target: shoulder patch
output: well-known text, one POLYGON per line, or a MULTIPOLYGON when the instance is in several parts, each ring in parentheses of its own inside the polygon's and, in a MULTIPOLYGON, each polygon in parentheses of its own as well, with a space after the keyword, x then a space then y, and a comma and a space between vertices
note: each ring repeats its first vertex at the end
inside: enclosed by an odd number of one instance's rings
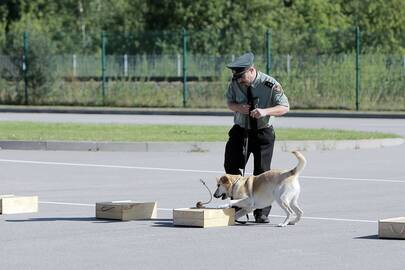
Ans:
POLYGON ((275 92, 283 93, 283 90, 281 85, 279 84, 274 84, 274 87, 273 85, 272 90, 277 91, 275 92))
POLYGON ((273 83, 269 81, 265 81, 264 84, 264 85, 272 89, 274 85, 273 83))

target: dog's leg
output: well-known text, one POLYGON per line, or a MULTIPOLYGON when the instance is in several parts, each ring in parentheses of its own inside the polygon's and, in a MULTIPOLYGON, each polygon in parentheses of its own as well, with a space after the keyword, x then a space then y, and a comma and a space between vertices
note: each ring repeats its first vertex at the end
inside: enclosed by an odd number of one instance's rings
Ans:
POLYGON ((242 217, 249 213, 250 212, 252 212, 248 210, 250 209, 242 209, 238 210, 235 214, 235 220, 237 220, 242 217))
POLYGON ((253 204, 252 200, 248 197, 245 197, 245 198, 233 200, 230 200, 229 203, 217 206, 219 207, 217 208, 228 208, 237 207, 246 209, 251 208, 252 208, 253 204))
POLYGON ((291 205, 291 207, 294 211, 295 215, 296 213, 296 218, 292 221, 289 222, 288 225, 295 225, 301 218, 303 214, 303 212, 301 208, 299 207, 297 202, 298 198, 296 197, 292 200, 291 205))
POLYGON ((251 208, 252 208, 252 201, 249 197, 245 197, 245 198, 234 200, 230 200, 229 205, 231 207, 235 206, 238 207, 246 209, 251 208))
POLYGON ((281 208, 285 211, 286 215, 287 215, 285 220, 282 223, 278 224, 278 227, 285 227, 288 223, 290 219, 291 215, 293 212, 289 205, 288 201, 284 199, 279 199, 278 202, 281 208))

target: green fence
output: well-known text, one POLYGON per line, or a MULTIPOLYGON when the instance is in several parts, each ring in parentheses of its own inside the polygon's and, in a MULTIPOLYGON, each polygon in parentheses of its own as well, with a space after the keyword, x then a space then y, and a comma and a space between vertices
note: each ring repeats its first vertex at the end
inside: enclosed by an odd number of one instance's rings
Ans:
POLYGON ((367 45, 374 36, 358 33, 354 30, 349 32, 330 31, 323 33, 281 33, 266 31, 256 36, 227 36, 225 32, 214 35, 201 31, 197 32, 179 31, 136 33, 94 33, 85 37, 58 33, 51 34, 25 33, 4 35, 0 37, 0 104, 61 105, 152 107, 226 108, 224 96, 231 74, 225 67, 236 56, 247 51, 255 52, 255 64, 260 71, 268 72, 282 84, 289 98, 293 109, 349 109, 372 110, 405 110, 405 56, 398 53, 387 53, 367 45), (322 42, 319 36, 327 36, 329 43, 322 42))

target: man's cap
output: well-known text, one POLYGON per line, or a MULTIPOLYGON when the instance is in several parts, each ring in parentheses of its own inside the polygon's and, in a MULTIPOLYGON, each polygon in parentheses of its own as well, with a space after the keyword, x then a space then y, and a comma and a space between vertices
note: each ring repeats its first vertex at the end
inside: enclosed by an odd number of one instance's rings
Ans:
POLYGON ((233 80, 239 79, 252 65, 253 67, 254 54, 250 52, 242 55, 237 58, 232 62, 227 65, 228 68, 232 70, 233 74, 233 80))

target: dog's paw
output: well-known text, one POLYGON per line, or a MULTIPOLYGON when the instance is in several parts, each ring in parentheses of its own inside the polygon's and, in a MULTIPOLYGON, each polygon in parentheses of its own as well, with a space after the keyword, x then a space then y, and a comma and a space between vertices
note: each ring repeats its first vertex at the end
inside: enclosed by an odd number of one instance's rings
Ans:
POLYGON ((286 227, 286 224, 282 223, 281 223, 276 226, 278 227, 286 227))
POLYGON ((218 208, 221 209, 230 208, 230 204, 229 203, 227 204, 218 205, 218 208))

